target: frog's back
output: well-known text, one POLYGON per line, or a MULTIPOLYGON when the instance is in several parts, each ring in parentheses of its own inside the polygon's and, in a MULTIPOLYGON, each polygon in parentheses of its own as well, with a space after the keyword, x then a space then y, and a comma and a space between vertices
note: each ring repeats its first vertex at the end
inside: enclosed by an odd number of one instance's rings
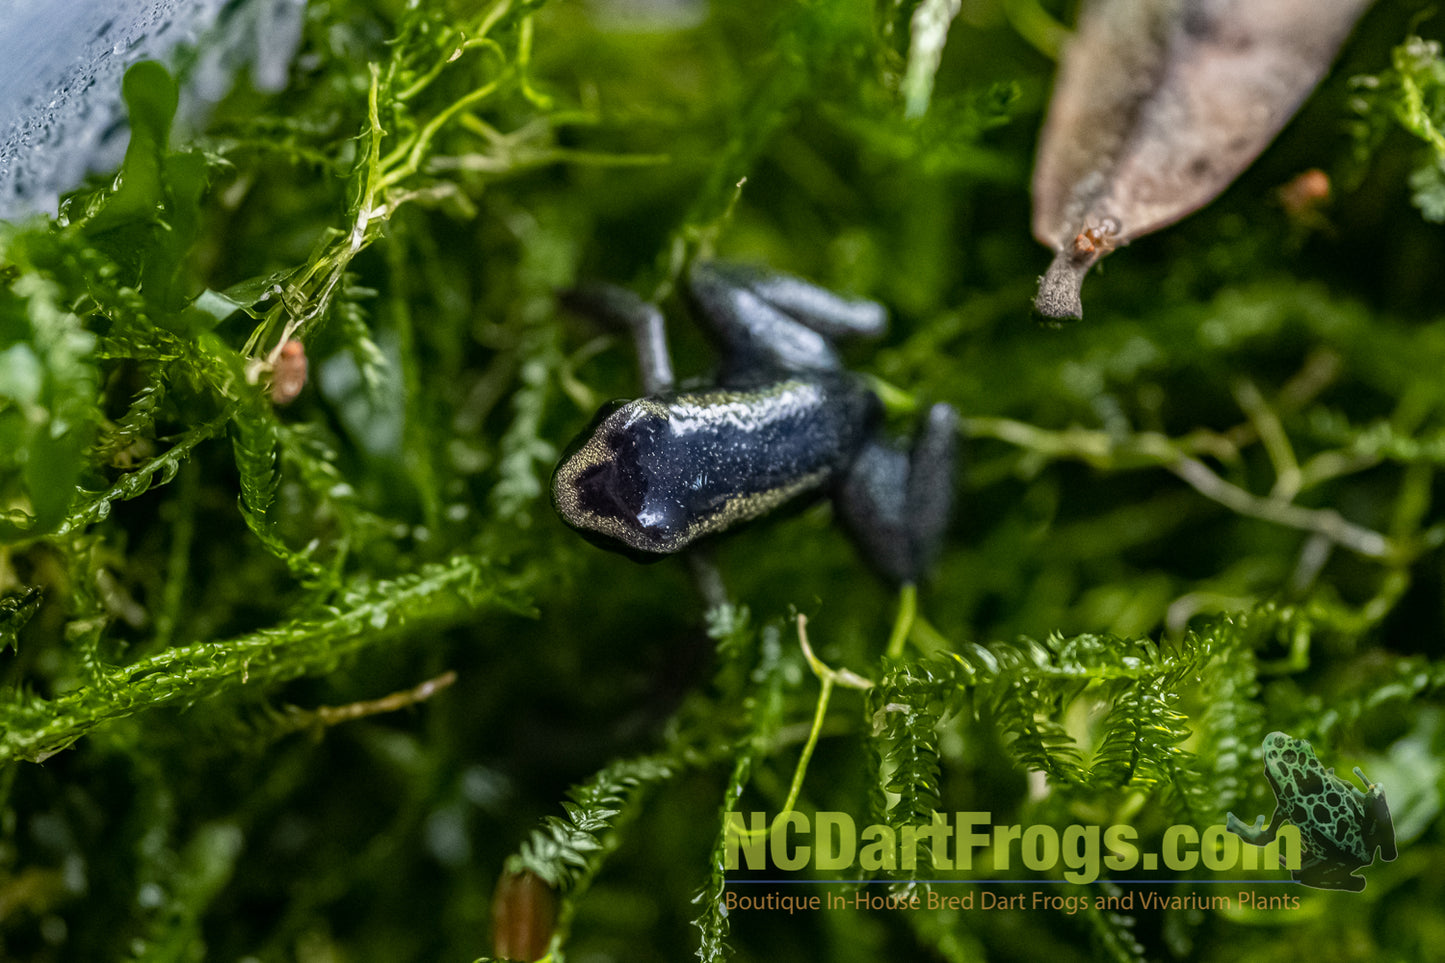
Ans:
POLYGON ((847 468, 880 417, 878 400, 851 377, 792 378, 752 388, 700 391, 628 402, 606 417, 583 446, 565 460, 554 479, 554 497, 574 526, 637 553, 662 555, 676 552, 702 537, 762 515, 805 493, 823 488, 847 468))

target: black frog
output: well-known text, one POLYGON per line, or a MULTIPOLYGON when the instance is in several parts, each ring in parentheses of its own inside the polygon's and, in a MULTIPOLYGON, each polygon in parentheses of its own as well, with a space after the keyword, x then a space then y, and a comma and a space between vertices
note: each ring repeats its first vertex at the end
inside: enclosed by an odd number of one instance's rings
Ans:
POLYGON ((1228 812, 1226 828, 1253 845, 1264 845, 1273 841, 1280 826, 1287 821, 1299 828, 1303 853, 1300 868, 1291 873, 1296 880, 1314 888, 1362 891, 1367 883, 1356 871, 1372 863, 1377 848, 1385 862, 1397 857, 1393 823, 1383 787, 1370 782, 1358 766, 1353 771, 1366 788, 1363 792, 1320 765, 1310 743, 1277 731, 1269 734, 1263 742, 1265 773, 1276 795, 1277 808, 1267 828, 1262 814, 1250 827, 1228 812))
POLYGON ((939 546, 950 509, 957 415, 948 404, 929 409, 918 437, 907 450, 881 436, 882 404, 864 379, 844 369, 833 341, 842 337, 878 337, 886 328, 886 313, 877 303, 843 297, 792 276, 733 265, 699 262, 688 271, 685 290, 693 312, 718 342, 723 362, 713 383, 697 390, 677 390, 659 308, 622 288, 595 284, 574 289, 565 299, 574 309, 630 331, 636 339, 645 397, 606 406, 558 464, 552 483, 553 502, 562 519, 593 541, 646 561, 670 555, 812 493, 827 492, 866 559, 889 580, 902 585, 919 581, 939 546))

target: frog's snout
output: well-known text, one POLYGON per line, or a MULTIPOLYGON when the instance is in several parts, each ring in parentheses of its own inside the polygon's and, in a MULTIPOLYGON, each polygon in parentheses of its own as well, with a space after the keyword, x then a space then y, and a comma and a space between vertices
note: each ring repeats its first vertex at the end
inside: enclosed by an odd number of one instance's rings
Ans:
POLYGON ((627 478, 629 474, 625 466, 615 461, 607 461, 586 467, 576 474, 573 483, 576 503, 588 514, 611 519, 620 522, 636 519, 641 509, 640 492, 634 487, 630 487, 627 478))
POLYGON ((645 525, 641 522, 648 485, 634 445, 612 444, 604 433, 599 432, 590 441, 564 460, 557 468, 553 482, 553 500, 564 519, 574 527, 621 541, 634 549, 646 551, 645 525))

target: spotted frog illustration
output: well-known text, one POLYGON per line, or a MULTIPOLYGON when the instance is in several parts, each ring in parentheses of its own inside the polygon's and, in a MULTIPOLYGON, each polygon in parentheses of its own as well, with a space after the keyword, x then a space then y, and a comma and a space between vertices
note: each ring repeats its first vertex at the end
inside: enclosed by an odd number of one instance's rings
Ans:
POLYGON ((1294 879, 1314 888, 1362 891, 1367 883, 1356 871, 1372 863, 1377 847, 1384 861, 1394 860, 1397 855, 1393 823, 1382 785, 1371 783, 1358 766, 1353 771, 1366 788, 1363 792, 1321 765, 1309 743, 1278 731, 1270 733, 1263 742, 1264 771, 1277 799, 1277 808, 1267 828, 1262 814, 1248 827, 1231 812, 1227 814, 1226 828, 1249 843, 1262 846, 1274 840, 1279 827, 1287 821, 1300 829, 1302 849, 1301 867, 1292 873, 1294 879))

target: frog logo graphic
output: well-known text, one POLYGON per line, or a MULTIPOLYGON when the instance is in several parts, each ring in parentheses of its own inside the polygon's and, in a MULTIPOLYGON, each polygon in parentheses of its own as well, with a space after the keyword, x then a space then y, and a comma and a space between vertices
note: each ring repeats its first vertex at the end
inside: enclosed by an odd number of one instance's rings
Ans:
POLYGON ((1358 892, 1365 888, 1366 880, 1355 873, 1373 862, 1376 848, 1385 862, 1397 857, 1394 829, 1383 787, 1370 782, 1358 766, 1352 771, 1366 787, 1364 793, 1320 764, 1310 743, 1277 731, 1269 734, 1262 743, 1265 773, 1277 799, 1277 807, 1267 828, 1262 814, 1248 827, 1230 811, 1225 827, 1250 844, 1262 846, 1274 840, 1279 827, 1287 821, 1299 828, 1303 853, 1300 868, 1292 872, 1294 879, 1310 887, 1358 892))

